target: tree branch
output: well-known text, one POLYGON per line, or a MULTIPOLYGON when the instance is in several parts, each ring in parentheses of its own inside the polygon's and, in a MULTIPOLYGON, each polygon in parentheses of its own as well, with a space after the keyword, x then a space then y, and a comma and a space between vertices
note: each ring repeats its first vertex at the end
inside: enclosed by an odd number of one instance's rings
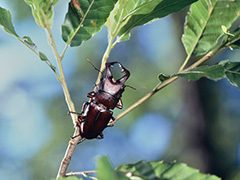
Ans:
MULTIPOLYGON (((69 114, 71 115, 72 121, 75 128, 75 130, 73 136, 74 138, 70 140, 64 157, 60 165, 57 177, 58 178, 66 176, 66 172, 71 160, 71 158, 78 143, 82 138, 83 137, 79 136, 79 128, 76 123, 77 123, 77 115, 73 113, 69 114)), ((60 57, 57 50, 56 45, 53 38, 50 27, 46 26, 46 31, 49 38, 49 42, 53 50, 57 63, 59 71, 60 76, 60 80, 64 94, 65 98, 69 111, 76 112, 74 104, 71 99, 71 98, 67 85, 63 69, 62 62, 62 57, 60 57)))
POLYGON ((71 160, 72 156, 79 141, 81 141, 82 137, 77 135, 79 135, 79 127, 76 127, 75 130, 73 138, 74 136, 74 138, 70 140, 67 148, 63 159, 62 159, 58 173, 56 179, 61 178, 59 177, 64 177, 66 176, 66 172, 71 160))
MULTIPOLYGON (((134 109, 140 105, 151 97, 159 91, 170 84, 175 81, 179 78, 179 77, 175 75, 173 76, 164 82, 159 83, 152 91, 148 93, 143 97, 136 102, 124 111, 117 116, 113 122, 109 123, 110 126, 112 126, 121 118, 134 109)), ((208 53, 203 57, 193 64, 187 68, 183 70, 178 72, 179 73, 187 72, 188 71, 197 67, 208 60, 209 59, 222 49, 225 46, 221 46, 215 49, 216 50, 211 51, 208 53)))

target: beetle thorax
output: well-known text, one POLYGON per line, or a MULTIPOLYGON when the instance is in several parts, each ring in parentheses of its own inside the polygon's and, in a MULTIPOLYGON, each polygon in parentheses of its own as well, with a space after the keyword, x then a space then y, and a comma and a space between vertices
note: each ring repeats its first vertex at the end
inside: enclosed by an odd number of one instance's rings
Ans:
POLYGON ((118 83, 106 78, 105 77, 103 85, 103 89, 102 90, 114 96, 114 95, 122 92, 124 88, 123 89, 124 85, 122 83, 118 83))

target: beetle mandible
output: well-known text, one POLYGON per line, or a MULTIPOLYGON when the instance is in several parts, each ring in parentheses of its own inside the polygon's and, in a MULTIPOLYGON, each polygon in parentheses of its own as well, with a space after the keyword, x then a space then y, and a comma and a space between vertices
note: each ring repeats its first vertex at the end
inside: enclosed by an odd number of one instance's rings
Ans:
MULTIPOLYGON (((83 104, 82 112, 78 116, 78 125, 80 128, 79 136, 80 135, 85 139, 95 139, 93 138, 102 139, 103 137, 102 131, 107 127, 109 122, 114 120, 112 109, 117 108, 122 109, 123 104, 121 98, 123 92, 126 87, 124 83, 130 77, 130 73, 127 69, 123 67, 121 63, 117 62, 110 62, 106 63, 105 74, 101 79, 99 83, 94 91, 88 93, 87 97, 89 97, 90 101, 83 104), (117 80, 114 79, 111 70, 114 64, 118 64, 121 69, 121 71, 125 75, 117 80)), ((75 112, 70 112, 73 113, 75 112)))

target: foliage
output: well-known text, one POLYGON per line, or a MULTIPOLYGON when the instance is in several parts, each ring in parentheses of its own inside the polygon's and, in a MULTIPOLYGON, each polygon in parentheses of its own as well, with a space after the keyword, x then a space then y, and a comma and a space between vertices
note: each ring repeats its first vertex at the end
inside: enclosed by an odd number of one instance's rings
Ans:
POLYGON ((237 19, 240 8, 240 1, 235 1, 229 0, 225 1, 217 0, 211 0, 207 1, 205 0, 201 0, 191 6, 189 14, 188 14, 183 36, 182 39, 184 45, 187 53, 190 56, 198 56, 206 53, 210 50, 216 45, 219 38, 224 35, 224 31, 222 29, 222 25, 227 29, 229 29, 234 21, 237 19), (217 18, 220 16, 222 18, 217 18))
POLYGON ((130 164, 122 165, 113 170, 107 158, 103 156, 103 158, 98 159, 98 179, 101 180, 105 180, 109 179, 113 180, 118 179, 130 179, 147 180, 145 179, 152 180, 160 179, 169 180, 177 180, 175 179, 182 180, 192 179, 197 180, 219 180, 221 179, 217 177, 212 175, 206 175, 201 173, 197 170, 193 168, 187 166, 186 164, 173 162, 174 163, 166 163, 161 161, 155 162, 140 161, 134 164, 130 164))
POLYGON ((16 32, 12 23, 11 15, 9 11, 0 7, 0 15, 1 13, 0 22, 0 26, 2 26, 6 32, 18 39, 18 40, 30 49, 36 54, 37 54, 42 61, 44 61, 56 74, 55 69, 56 69, 51 63, 43 52, 39 51, 38 47, 33 42, 29 36, 25 36, 21 38, 16 32))
MULTIPOLYGON (((160 74, 159 78, 161 82, 153 90, 116 118, 117 120, 145 101, 160 90, 176 80, 181 76, 191 81, 204 77, 214 80, 225 78, 233 85, 240 88, 240 69, 239 62, 234 62, 223 60, 213 65, 201 65, 212 57, 218 52, 224 48, 229 47, 237 49, 240 48, 240 32, 239 25, 233 26, 240 14, 240 0, 198 0, 135 0, 131 1, 119 0, 72 0, 69 4, 67 13, 62 28, 62 37, 66 44, 61 55, 58 52, 51 33, 51 28, 53 24, 54 6, 59 0, 24 0, 31 7, 33 16, 36 22, 41 28, 45 29, 49 38, 49 42, 55 55, 58 66, 58 74, 55 67, 50 62, 44 53, 39 51, 37 47, 28 36, 20 37, 16 32, 13 25, 10 12, 5 9, 0 7, 0 24, 7 33, 13 36, 31 50, 54 71, 57 78, 62 85, 65 97, 69 110, 75 112, 75 108, 69 93, 62 66, 62 60, 69 45, 72 46, 77 46, 81 45, 83 41, 87 41, 106 25, 108 29, 108 46, 102 58, 102 65, 100 70, 103 71, 107 60, 111 51, 117 43, 130 39, 130 32, 134 27, 143 25, 176 12, 191 5, 186 21, 182 39, 187 55, 186 59, 180 69, 176 74, 170 75, 160 74), (193 56, 202 57, 195 61, 190 61, 193 56), (186 68, 187 63, 191 65, 186 68)), ((98 160, 98 171, 97 175, 99 179, 163 179, 167 180, 182 179, 209 179, 214 180, 220 179, 215 176, 207 175, 200 173, 195 169, 189 167, 184 164, 180 163, 149 162, 141 161, 135 164, 122 165, 114 170, 106 157, 98 160)), ((66 169, 61 171, 59 177, 65 175, 66 169)), ((73 122, 74 126, 76 122, 76 116, 72 115, 73 122)), ((102 77, 100 72, 98 80, 102 77)), ((66 179, 77 179, 70 177, 66 179)))
POLYGON ((231 62, 227 60, 226 61, 222 61, 219 63, 215 65, 210 66, 206 65, 207 66, 202 66, 198 67, 186 72, 177 74, 178 76, 183 77, 189 80, 194 81, 192 80, 197 80, 202 77, 206 77, 213 80, 219 80, 223 78, 227 78, 230 83, 235 86, 239 88, 240 88, 240 63, 238 62, 231 62))
POLYGON ((137 0, 133 1, 129 1, 119 0, 113 11, 111 13, 107 23, 106 24, 108 27, 111 36, 114 37, 118 36, 118 41, 124 41, 129 39, 130 35, 130 30, 135 27, 138 26, 143 25, 168 15, 169 14, 176 12, 196 1, 196 0, 183 1, 169 0, 154 0, 148 1, 150 0, 139 1, 137 0))
POLYGON ((57 3, 58 0, 54 0, 52 3, 51 0, 25 0, 26 3, 31 7, 33 16, 34 16, 36 22, 40 27, 45 28, 47 26, 51 27, 53 22, 53 5, 57 3))
POLYGON ((100 30, 106 21, 116 2, 116 0, 93 0, 89 2, 84 0, 80 0, 79 2, 77 1, 71 1, 69 4, 69 8, 65 18, 64 24, 62 26, 62 37, 65 42, 69 42, 70 41, 71 46, 78 46, 82 43, 81 42, 85 41, 89 39, 100 30))

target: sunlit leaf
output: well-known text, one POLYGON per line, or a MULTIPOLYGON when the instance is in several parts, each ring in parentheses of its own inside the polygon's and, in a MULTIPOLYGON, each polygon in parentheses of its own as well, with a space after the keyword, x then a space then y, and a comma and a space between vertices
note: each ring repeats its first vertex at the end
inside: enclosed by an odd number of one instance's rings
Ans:
POLYGON ((186 53, 187 51, 188 56, 195 56, 204 54, 210 50, 216 45, 219 38, 225 33, 222 28, 223 26, 226 32, 228 31, 234 21, 239 17, 240 13, 240 0, 200 0, 199 1, 191 5, 190 11, 188 15, 187 14, 187 19, 182 40, 185 47, 186 53))
POLYGON ((53 22, 53 5, 59 0, 54 0, 52 3, 51 0, 24 0, 31 8, 32 9, 32 13, 34 17, 36 22, 40 27, 45 28, 47 26, 51 27, 53 22))
POLYGON ((223 78, 227 78, 230 83, 235 86, 239 88, 240 88, 240 62, 231 62, 227 60, 226 61, 222 61, 219 63, 215 65, 209 66, 202 66, 198 67, 186 72, 177 74, 177 76, 183 77, 189 80, 197 80, 203 77, 205 77, 214 80, 219 80, 223 78))
POLYGON ((107 24, 106 24, 110 30, 110 31, 113 35, 116 31, 120 42, 121 41, 129 39, 130 35, 129 34, 131 29, 137 26, 139 26, 151 22, 156 19, 164 17, 172 13, 174 13, 180 10, 198 0, 187 0, 189 1, 183 0, 141 0, 143 1, 137 0, 127 1, 123 0, 119 0, 113 11, 112 11, 109 19, 108 20, 107 24))
POLYGON ((126 177, 123 173, 119 172, 115 172, 112 167, 107 157, 101 157, 103 158, 98 158, 97 165, 97 176, 99 180, 128 180, 130 179, 126 177))
POLYGON ((0 20, 0 26, 8 33, 16 38, 26 46, 30 49, 36 54, 38 55, 40 59, 46 63, 54 72, 56 75, 56 69, 50 62, 44 53, 40 52, 38 48, 35 43, 34 44, 30 37, 26 36, 25 36, 22 38, 17 34, 14 28, 12 21, 11 15, 9 11, 0 7, 0 15, 1 13, 0 20))
POLYGON ((71 41, 71 46, 79 46, 82 42, 87 40, 89 39, 100 30, 105 23, 117 0, 74 0, 69 3, 68 11, 66 15, 64 23, 62 26, 62 37, 65 42, 67 42, 71 41), (73 35, 75 37, 72 39, 73 35))
POLYGON ((165 163, 161 161, 155 162, 139 161, 138 163, 132 164, 123 165, 119 166, 116 170, 126 174, 128 178, 132 179, 133 180, 147 180, 145 179, 152 180, 160 179, 165 180, 221 180, 217 176, 200 173, 198 170, 187 166, 186 164, 172 162, 174 163, 165 163))
POLYGON ((193 69, 189 71, 183 73, 179 73, 178 76, 180 76, 192 81, 198 80, 199 79, 203 77, 206 77, 213 80, 218 80, 224 78, 225 74, 224 73, 224 68, 223 66, 218 64, 219 65, 207 66, 201 66, 193 69))

